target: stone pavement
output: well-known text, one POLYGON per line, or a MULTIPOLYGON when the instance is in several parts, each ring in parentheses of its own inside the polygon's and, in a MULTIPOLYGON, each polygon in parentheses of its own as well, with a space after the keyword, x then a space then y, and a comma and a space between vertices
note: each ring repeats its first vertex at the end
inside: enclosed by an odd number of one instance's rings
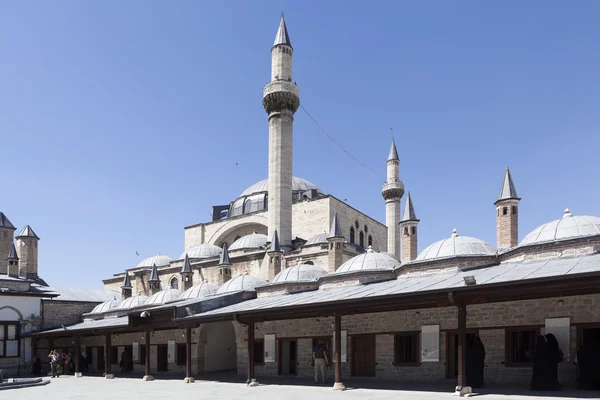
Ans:
MULTIPOLYGON (((182 379, 159 379, 148 383, 136 378, 118 378, 107 380, 101 377, 90 377, 76 378, 69 376, 63 376, 57 379, 52 379, 49 385, 0 392, 0 399, 21 400, 41 399, 46 400, 78 400, 82 399, 99 400, 128 400, 179 399, 201 398, 204 400, 225 399, 300 400, 338 399, 351 400, 359 399, 380 400, 416 400, 459 399, 446 390, 447 383, 443 388, 436 389, 437 385, 411 390, 397 390, 399 383, 372 381, 365 384, 356 383, 356 389, 347 384, 350 388, 343 392, 332 391, 331 384, 323 385, 315 385, 307 381, 277 381, 256 387, 248 387, 243 383, 200 380, 192 384, 184 384, 182 379)), ((559 392, 537 393, 528 391, 505 393, 501 390, 487 389, 489 393, 478 394, 476 397, 493 400, 526 400, 549 399, 558 400, 570 398, 600 398, 600 392, 563 391, 559 392)))

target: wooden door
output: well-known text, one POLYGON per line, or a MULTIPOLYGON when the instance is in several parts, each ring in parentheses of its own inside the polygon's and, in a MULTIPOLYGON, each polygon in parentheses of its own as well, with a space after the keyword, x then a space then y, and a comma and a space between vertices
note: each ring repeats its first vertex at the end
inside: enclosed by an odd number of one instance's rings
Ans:
POLYGON ((356 336, 352 335, 352 368, 353 376, 362 377, 371 377, 376 375, 376 356, 375 335, 360 335, 356 336))
POLYGON ((161 345, 157 345, 157 371, 160 372, 164 372, 168 371, 168 347, 165 343, 161 345))

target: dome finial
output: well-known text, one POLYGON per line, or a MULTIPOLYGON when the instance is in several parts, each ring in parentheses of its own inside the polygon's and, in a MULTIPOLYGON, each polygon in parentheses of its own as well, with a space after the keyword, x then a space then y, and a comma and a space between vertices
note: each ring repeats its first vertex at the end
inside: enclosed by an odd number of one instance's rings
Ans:
POLYGON ((372 245, 369 245, 367 249, 367 252, 370 253, 374 252, 372 248, 372 245))
POLYGON ((451 236, 453 238, 459 236, 457 232, 456 228, 454 228, 451 236))
POLYGON ((570 208, 566 208, 564 212, 563 218, 573 217, 572 216, 572 215, 569 209, 570 208))

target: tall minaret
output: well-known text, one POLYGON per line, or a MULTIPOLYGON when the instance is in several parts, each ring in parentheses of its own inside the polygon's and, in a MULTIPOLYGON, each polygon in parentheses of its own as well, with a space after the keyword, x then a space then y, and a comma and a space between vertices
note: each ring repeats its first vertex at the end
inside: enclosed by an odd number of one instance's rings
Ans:
POLYGON ((400 163, 394 139, 393 138, 387 162, 387 182, 383 185, 382 192, 383 197, 386 203, 387 246, 387 252, 395 255, 398 260, 400 260, 400 236, 399 232, 400 212, 400 202, 404 192, 404 186, 399 177, 399 165, 400 163))
POLYGON ((294 114, 299 106, 299 89, 292 81, 292 55, 293 51, 283 16, 282 16, 272 50, 272 63, 271 82, 264 87, 263 106, 268 115, 269 125, 269 154, 268 177, 268 237, 273 237, 277 231, 282 248, 290 248, 292 237, 292 139, 294 114))

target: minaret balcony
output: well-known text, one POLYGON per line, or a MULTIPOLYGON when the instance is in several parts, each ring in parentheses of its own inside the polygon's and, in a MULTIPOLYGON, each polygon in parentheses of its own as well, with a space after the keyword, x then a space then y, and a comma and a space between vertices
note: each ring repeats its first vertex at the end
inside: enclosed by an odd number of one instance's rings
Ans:
POLYGON ((263 91, 263 106, 267 113, 276 112, 284 110, 289 110, 293 112, 296 112, 299 106, 299 88, 293 83, 285 81, 275 81, 266 85, 263 91))
POLYGON ((383 185, 382 190, 382 194, 385 200, 392 200, 399 199, 403 196, 404 192, 404 187, 403 182, 400 181, 396 182, 388 182, 383 185))

